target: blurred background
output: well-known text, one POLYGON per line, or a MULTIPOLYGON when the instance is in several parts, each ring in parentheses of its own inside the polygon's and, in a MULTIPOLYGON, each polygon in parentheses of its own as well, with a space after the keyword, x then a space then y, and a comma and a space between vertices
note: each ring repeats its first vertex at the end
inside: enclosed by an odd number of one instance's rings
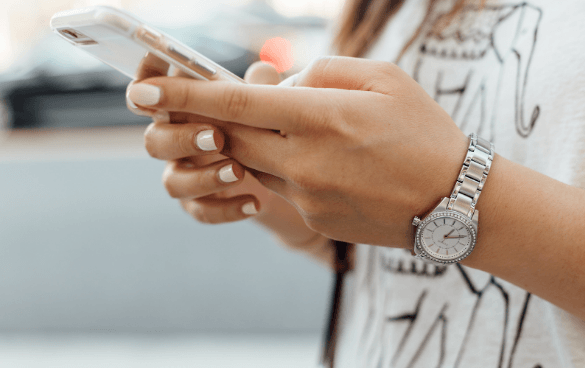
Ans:
POLYGON ((151 121, 126 111, 124 94, 128 79, 64 41, 50 31, 49 20, 56 11, 95 5, 108 5, 128 10, 241 76, 252 62, 267 57, 266 46, 283 38, 290 46, 282 76, 301 70, 312 58, 329 53, 330 26, 342 7, 342 0, 114 0, 110 1, 34 0, 3 0, 0 15, 0 367, 316 367, 328 307, 331 272, 300 255, 286 250, 252 222, 210 226, 198 224, 182 211, 178 203, 167 196, 160 179, 164 163, 148 158, 142 144, 143 129, 151 121))

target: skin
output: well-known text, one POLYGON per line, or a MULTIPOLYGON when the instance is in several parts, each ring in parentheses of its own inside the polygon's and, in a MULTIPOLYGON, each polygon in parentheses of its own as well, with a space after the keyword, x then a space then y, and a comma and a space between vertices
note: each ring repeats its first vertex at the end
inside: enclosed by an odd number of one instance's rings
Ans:
MULTIPOLYGON (((469 140, 458 128, 446 112, 412 79, 395 65, 383 62, 337 57, 319 59, 297 75, 276 86, 241 85, 168 77, 149 78, 142 82, 160 89, 160 101, 146 108, 181 113, 195 114, 220 131, 225 140, 220 152, 244 165, 260 184, 289 202, 311 230, 326 237, 350 242, 411 249, 413 242, 412 218, 430 211, 441 198, 449 196, 462 165, 469 140)), ((585 320, 585 224, 581 210, 585 204, 585 190, 565 184, 496 155, 476 209, 480 212, 480 227, 476 249, 461 264, 485 271, 519 286, 585 320)), ((181 138, 151 134, 151 144, 157 147, 156 152, 171 150, 181 138)), ((185 126, 166 125, 178 135, 194 136, 185 126)), ((129 88, 129 98, 140 106, 140 89, 129 88)))
MULTIPOLYGON (((183 209, 197 221, 208 224, 218 224, 251 219, 268 230, 289 250, 301 252, 316 261, 330 268, 334 267, 334 251, 330 239, 309 228, 293 205, 265 187, 239 163, 221 154, 225 140, 223 133, 214 126, 215 120, 198 114, 179 112, 169 112, 135 105, 127 98, 128 109, 137 115, 152 116, 154 120, 145 131, 145 147, 152 157, 168 161, 163 176, 163 183, 171 197, 178 199, 183 209), (194 138, 200 131, 215 129, 214 139, 218 149, 214 151, 201 151, 194 142, 194 138), (218 169, 228 164, 233 164, 234 173, 239 180, 232 183, 224 183, 218 179, 218 169), (242 205, 251 200, 255 202, 258 214, 252 216, 244 214, 241 209, 242 205)), ((258 62, 250 66, 245 75, 246 82, 253 84, 275 85, 281 82, 281 77, 272 65, 258 62)), ((127 88, 147 78, 167 75, 169 64, 151 54, 147 54, 143 59, 137 71, 136 78, 127 88)), ((354 245, 348 248, 350 268, 354 267, 354 245)), ((177 70, 175 76, 188 77, 177 70)))

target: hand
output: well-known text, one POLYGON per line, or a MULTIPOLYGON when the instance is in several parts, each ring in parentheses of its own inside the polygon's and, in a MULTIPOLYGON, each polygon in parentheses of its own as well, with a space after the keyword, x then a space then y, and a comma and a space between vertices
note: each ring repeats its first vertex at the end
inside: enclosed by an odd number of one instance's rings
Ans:
MULTIPOLYGON (((198 221, 215 224, 241 220, 251 217, 272 231, 288 246, 311 255, 324 263, 331 264, 332 250, 326 238, 308 228, 294 207, 280 197, 263 186, 236 161, 219 154, 225 141, 222 131, 216 126, 226 123, 195 114, 178 112, 168 113, 160 109, 151 109, 135 105, 127 98, 128 108, 135 113, 141 115, 153 116, 155 121, 145 131, 145 145, 150 155, 156 158, 168 160, 163 176, 163 182, 171 197, 179 199, 182 207, 198 221), (213 139, 199 143, 204 149, 199 146, 197 138, 204 131, 213 131, 213 139), (231 167, 231 172, 222 171, 222 167, 231 167)), ((167 75, 169 64, 149 53, 142 61, 137 74, 137 79, 131 83, 128 88, 146 78, 167 75)), ((248 69, 245 78, 248 83, 273 84, 280 82, 280 78, 274 67, 261 63, 255 63, 248 69)), ((178 72, 178 76, 189 77, 178 72)))
POLYGON ((293 204, 310 228, 328 237, 345 241, 407 248, 412 246, 412 218, 429 210, 442 198, 449 195, 462 164, 469 140, 457 127, 449 116, 416 82, 400 69, 390 63, 338 57, 320 59, 297 75, 288 79, 279 86, 240 85, 175 78, 151 78, 130 89, 129 96, 138 105, 178 112, 186 112, 241 124, 218 124, 227 136, 222 153, 237 160, 250 169, 261 183, 293 204))

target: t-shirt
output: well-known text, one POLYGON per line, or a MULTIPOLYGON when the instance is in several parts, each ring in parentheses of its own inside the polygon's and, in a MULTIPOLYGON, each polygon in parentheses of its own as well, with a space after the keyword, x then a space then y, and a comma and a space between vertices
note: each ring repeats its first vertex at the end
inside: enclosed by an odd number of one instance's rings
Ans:
MULTIPOLYGON (((494 143, 496 152, 506 158, 568 184, 585 188, 585 0, 530 0, 524 1, 488 1, 483 11, 474 5, 466 6, 448 26, 442 26, 451 4, 446 1, 433 11, 431 21, 398 63, 447 111, 465 134, 476 133, 494 143)), ((585 322, 511 283, 485 272, 457 264, 438 266, 413 258, 409 250, 365 245, 357 245, 355 269, 346 277, 335 362, 337 368, 571 368, 585 367, 585 322)), ((427 10, 427 0, 407 0, 385 29, 366 57, 372 59, 395 62, 404 45, 415 33, 427 10)))

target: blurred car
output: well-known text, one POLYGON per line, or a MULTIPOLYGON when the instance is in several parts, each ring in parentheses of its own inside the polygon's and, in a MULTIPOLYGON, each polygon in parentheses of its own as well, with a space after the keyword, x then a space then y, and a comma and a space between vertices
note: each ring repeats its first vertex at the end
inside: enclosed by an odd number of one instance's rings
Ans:
MULTIPOLYGON (((145 124, 151 122, 148 118, 137 116, 128 111, 125 104, 125 90, 130 79, 63 41, 56 35, 51 34, 46 37, 13 67, 0 76, 0 119, 4 120, 2 125, 10 129, 91 127, 102 126, 145 124)), ((199 37, 188 45, 195 48, 235 73, 242 76, 247 68, 254 60, 253 54, 243 48, 205 37, 199 37)))
MULTIPOLYGON (((10 129, 53 128, 77 128, 122 125, 148 124, 150 119, 132 114, 126 109, 124 93, 130 79, 62 40, 56 35, 50 33, 10 68, 0 75, 0 125, 10 129)), ((306 49, 308 44, 315 44, 319 35, 324 34, 326 20, 315 17, 302 17, 288 18, 276 13, 266 1, 256 1, 239 8, 223 9, 209 16, 203 23, 182 27, 156 24, 160 29, 186 44, 242 78, 249 65, 258 59, 258 53, 264 41, 271 37, 291 35, 302 43, 299 48, 306 49), (304 33, 305 37, 297 37, 304 33)))

